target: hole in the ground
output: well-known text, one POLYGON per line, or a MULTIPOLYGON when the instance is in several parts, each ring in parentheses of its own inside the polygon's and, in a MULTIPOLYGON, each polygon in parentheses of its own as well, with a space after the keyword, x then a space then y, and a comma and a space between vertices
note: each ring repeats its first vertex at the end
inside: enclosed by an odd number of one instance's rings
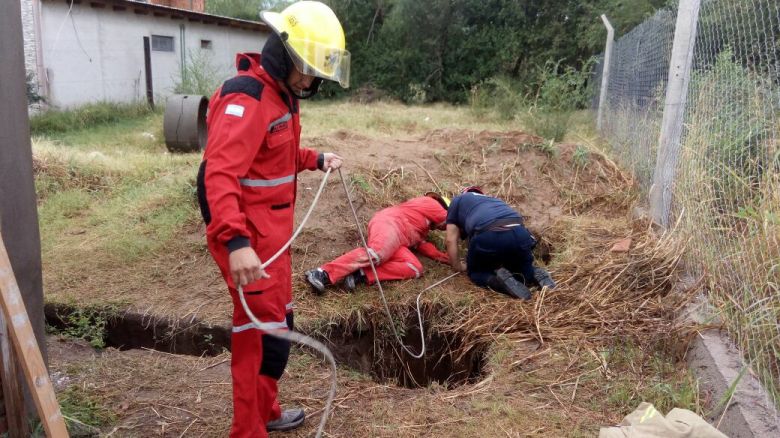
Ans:
MULTIPOLYGON (((435 381, 450 388, 480 380, 485 366, 488 342, 468 342, 461 332, 441 332, 429 326, 430 320, 424 316, 427 352, 422 359, 415 359, 401 349, 386 324, 386 316, 381 313, 367 324, 344 324, 332 329, 328 340, 337 361, 364 372, 381 382, 395 381, 401 386, 410 388, 425 387, 435 381)), ((119 313, 109 308, 84 308, 63 304, 45 304, 46 323, 57 331, 70 336, 84 338, 95 346, 108 346, 124 350, 145 348, 177 354, 214 356, 230 348, 230 328, 206 325, 196 320, 185 321, 163 318, 156 318, 129 312, 119 313)), ((415 313, 406 311, 406 332, 402 338, 406 346, 415 352, 420 351, 421 341, 415 313)), ((424 314, 437 313, 425 311, 424 314)))
MULTIPOLYGON (((370 320, 361 324, 344 323, 330 329, 328 340, 331 348, 338 361, 370 375, 379 382, 396 381, 399 386, 410 388, 425 387, 434 382, 444 385, 451 389, 458 386, 479 381, 483 377, 488 347, 488 342, 467 342, 464 334, 457 331, 444 333, 429 325, 424 317, 426 353, 421 359, 415 359, 401 348, 384 320, 385 316, 382 314, 375 317, 382 318, 381 327, 370 320)), ((415 313, 406 319, 406 333, 401 337, 409 349, 416 353, 420 351, 421 341, 415 313)))
POLYGON ((134 313, 118 313, 112 309, 102 308, 83 308, 62 304, 46 304, 44 309, 46 324, 67 335, 84 338, 94 346, 111 346, 122 350, 145 348, 177 354, 215 356, 230 348, 230 329, 218 326, 209 326, 194 320, 185 321, 165 318, 155 318, 134 313))

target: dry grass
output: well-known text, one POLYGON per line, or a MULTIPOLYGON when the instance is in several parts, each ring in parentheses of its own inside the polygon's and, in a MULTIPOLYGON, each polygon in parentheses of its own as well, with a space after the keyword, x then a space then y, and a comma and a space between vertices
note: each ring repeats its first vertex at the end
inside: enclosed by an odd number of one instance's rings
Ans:
MULTIPOLYGON (((337 407, 327 432, 334 436, 483 436, 487 427, 508 435, 591 436, 600 425, 616 422, 644 398, 663 406, 699 407, 695 386, 670 354, 681 347, 688 329, 674 323, 674 313, 689 295, 671 292, 683 245, 627 219, 635 195, 633 184, 613 163, 589 147, 587 163, 575 158, 579 144, 549 145, 534 136, 466 117, 458 109, 314 104, 309 108, 316 136, 308 140, 320 147, 340 147, 351 160, 348 176, 363 220, 380 208, 439 187, 452 194, 463 184, 478 182, 519 209, 551 255, 549 268, 561 287, 537 293, 531 302, 510 301, 501 295, 475 287, 462 275, 424 294, 423 306, 426 334, 447 337, 452 344, 425 360, 435 362, 458 358, 479 349, 487 349, 485 374, 456 389, 446 382, 415 389, 397 388, 393 379, 377 382, 351 368, 341 368, 337 407), (368 135, 340 132, 323 134, 326 119, 355 116, 350 125, 368 135), (628 237, 634 242, 629 253, 610 253, 611 244, 628 237), (458 127, 430 130, 421 121, 428 112, 434 123, 458 127)), ((176 173, 165 174, 166 163, 148 173, 103 166, 99 178, 117 178, 129 187, 137 180, 155 182, 129 197, 103 179, 53 191, 42 202, 44 229, 49 291, 56 285, 55 298, 90 303, 125 300, 122 304, 153 318, 163 315, 227 324, 230 304, 202 242, 203 228, 186 218, 197 217, 194 204, 175 189, 189 186, 198 157, 172 158, 176 173), (186 215, 162 222, 176 225, 146 254, 118 267, 107 245, 118 236, 108 231, 124 225, 151 237, 145 210, 162 208, 159 197, 144 195, 166 187, 186 215), (97 270, 82 270, 85 254, 101 255, 97 270), (63 193, 74 193, 65 203, 63 193)), ((108 349, 102 356, 85 362, 77 360, 66 371, 80 382, 88 393, 111 408, 120 420, 103 431, 118 436, 150 436, 164 432, 178 436, 224 436, 230 416, 227 364, 206 368, 226 358, 183 358, 150 351, 120 352, 108 349)), ((363 287, 353 294, 336 290, 317 298, 295 278, 296 324, 302 331, 324 337, 341 332, 371 333, 372 361, 410 367, 390 334, 391 323, 412 343, 417 326, 410 322, 413 301, 424 285, 418 280, 389 284, 386 290, 394 318, 388 322, 375 290, 363 287)), ((336 180, 327 186, 318 216, 293 248, 293 266, 302 271, 323 262, 358 242, 355 227, 340 208, 346 201, 336 180)), ((327 368, 309 355, 295 354, 283 387, 283 402, 304 405, 311 416, 317 414, 323 400, 327 368)), ((67 151, 59 149, 38 162, 39 174, 70 184, 67 151)), ((301 203, 306 206, 319 175, 303 176, 299 185, 301 203)), ((426 261, 426 285, 449 273, 448 267, 426 261)), ((100 151, 115 160, 120 153, 113 146, 100 151)), ((76 160, 76 176, 89 163, 76 160)), ((138 234, 124 233, 130 244, 138 234)), ((297 437, 310 433, 313 422, 297 437)))

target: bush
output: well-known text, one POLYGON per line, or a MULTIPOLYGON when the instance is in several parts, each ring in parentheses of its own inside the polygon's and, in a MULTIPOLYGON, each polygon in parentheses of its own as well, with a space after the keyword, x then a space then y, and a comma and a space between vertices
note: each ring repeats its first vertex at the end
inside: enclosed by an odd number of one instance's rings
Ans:
POLYGON ((127 104, 107 102, 89 104, 70 110, 50 110, 34 116, 30 120, 31 135, 42 135, 60 133, 92 127, 96 125, 112 123, 131 118, 138 118, 152 113, 151 109, 144 103, 127 104))
POLYGON ((181 70, 181 74, 174 88, 174 93, 179 94, 188 94, 210 96, 220 85, 224 78, 220 71, 220 69, 213 64, 211 53, 207 51, 199 50, 197 51, 188 51, 187 62, 181 70))

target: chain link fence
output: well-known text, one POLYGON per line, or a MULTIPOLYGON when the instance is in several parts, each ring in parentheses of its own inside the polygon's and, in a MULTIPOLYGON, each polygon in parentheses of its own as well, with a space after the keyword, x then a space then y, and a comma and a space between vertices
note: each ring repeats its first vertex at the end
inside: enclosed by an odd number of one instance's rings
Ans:
MULTIPOLYGON (((780 405, 780 161, 780 5, 777 0, 703 0, 700 7, 680 143, 670 216, 677 232, 689 240, 688 265, 694 273, 703 274, 708 281, 710 301, 718 309, 718 315, 737 341, 754 373, 760 378, 776 404, 780 405)), ((615 42, 609 74, 602 133, 623 165, 633 170, 642 189, 647 193, 652 185, 665 99, 676 17, 675 10, 663 10, 615 42)), ((596 82, 600 84, 600 73, 597 69, 596 82)))

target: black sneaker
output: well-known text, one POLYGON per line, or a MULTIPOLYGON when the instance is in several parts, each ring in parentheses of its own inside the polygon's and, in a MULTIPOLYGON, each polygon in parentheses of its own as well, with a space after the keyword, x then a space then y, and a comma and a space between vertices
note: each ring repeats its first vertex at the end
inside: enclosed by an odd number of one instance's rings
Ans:
POLYGON ((556 287, 556 283, 554 281, 551 277, 548 271, 543 268, 539 267, 534 267, 534 278, 541 288, 546 287, 549 289, 553 289, 556 287))
POLYGON ((283 411, 280 418, 269 422, 266 425, 266 431, 287 431, 295 429, 301 426, 306 418, 303 409, 289 409, 283 411))
POLYGON ((320 268, 315 269, 311 270, 305 272, 305 277, 307 281, 311 286, 314 292, 318 294, 324 294, 326 286, 331 284, 328 274, 320 268))
POLYGON ((358 270, 348 275, 344 280, 344 284, 347 289, 351 291, 355 290, 357 285, 366 282, 366 278, 362 271, 358 270))
POLYGON ((505 268, 500 268, 495 271, 499 285, 505 289, 502 291, 518 299, 529 300, 531 297, 531 293, 527 286, 526 286, 515 278, 512 273, 505 268))

